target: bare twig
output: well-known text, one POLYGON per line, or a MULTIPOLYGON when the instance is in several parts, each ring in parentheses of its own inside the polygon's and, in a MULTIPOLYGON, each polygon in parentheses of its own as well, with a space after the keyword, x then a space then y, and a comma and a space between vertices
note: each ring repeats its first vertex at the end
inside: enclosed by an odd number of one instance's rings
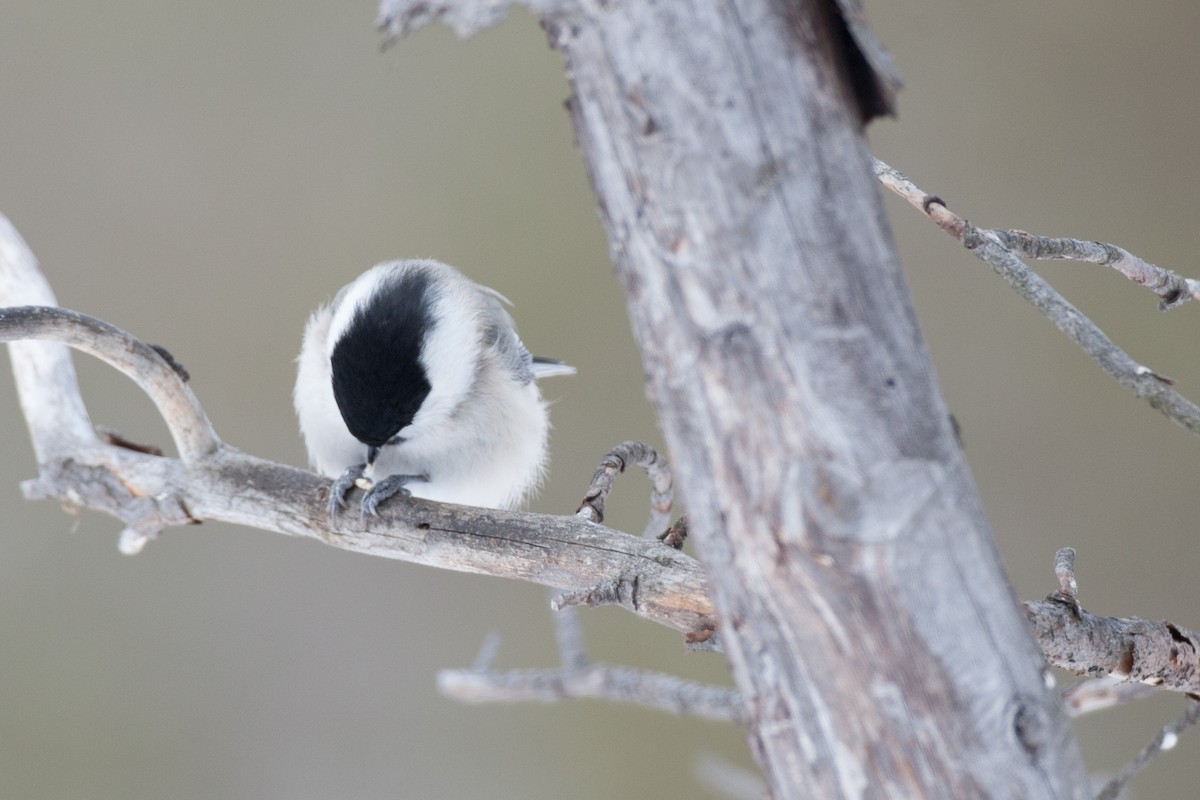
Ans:
POLYGON ((438 674, 438 687, 442 693, 465 702, 509 702, 524 701, 551 702, 577 698, 595 698, 641 706, 680 715, 687 715, 713 721, 740 721, 742 704, 736 689, 696 683, 670 675, 618 666, 596 664, 577 669, 510 670, 506 671, 445 670, 438 674))
POLYGON ((1078 589, 1078 585, 1074 573, 1074 564, 1076 553, 1074 548, 1060 548, 1056 553, 1054 564, 1055 573, 1060 585, 1059 593, 1066 599, 1075 599, 1078 589))
POLYGON ((1055 565, 1061 588, 1042 602, 1025 602, 1024 607, 1042 651, 1049 663, 1077 674, 1099 677, 1107 676, 1129 682, 1139 682, 1169 690, 1193 693, 1200 692, 1200 635, 1166 622, 1160 622, 1137 618, 1116 618, 1098 617, 1083 610, 1077 602, 1072 558, 1075 551, 1065 548, 1057 553, 1055 565))
POLYGON ((578 615, 578 608, 568 607, 559 610, 553 614, 556 639, 560 654, 560 660, 563 668, 568 671, 584 669, 590 665, 585 646, 582 625, 578 615))
POLYGON ((1041 260, 1067 260, 1108 266, 1126 276, 1129 280, 1150 290, 1160 297, 1160 310, 1167 310, 1194 299, 1200 299, 1200 280, 1184 278, 1171 271, 1150 263, 1118 246, 1109 243, 1035 235, 1022 230, 978 229, 965 220, 950 212, 944 200, 937 196, 925 194, 902 174, 879 159, 873 160, 876 175, 882 184, 905 199, 966 246, 970 247, 968 231, 973 230, 976 235, 995 236, 1003 246, 1020 257, 1041 260))
POLYGON ((603 521, 606 501, 618 474, 623 473, 629 464, 639 466, 645 470, 652 483, 651 508, 650 515, 643 533, 646 538, 655 537, 668 528, 673 501, 673 478, 668 462, 652 447, 639 441, 625 441, 610 450, 601 460, 594 474, 590 485, 576 513, 580 517, 598 523, 603 521))
MULTIPOLYGON (((673 676, 625 667, 591 663, 587 657, 577 606, 609 604, 635 605, 640 585, 636 577, 622 576, 581 590, 552 596, 551 607, 555 613, 555 628, 561 663, 558 669, 491 671, 489 662, 470 670, 445 670, 439 673, 438 685, 443 694, 467 702, 489 702, 552 701, 586 697, 636 705, 718 721, 741 720, 742 702, 736 689, 694 683, 673 676)), ((597 522, 603 519, 605 502, 617 475, 631 462, 646 469, 654 486, 651 517, 646 534, 652 534, 665 525, 671 506, 671 477, 665 461, 650 447, 642 442, 625 441, 603 456, 576 518, 597 522)))
POLYGON ((491 666, 497 640, 488 636, 472 669, 464 670, 442 670, 438 677, 438 689, 447 696, 466 702, 550 702, 567 699, 590 698, 641 706, 678 715, 695 716, 712 721, 741 721, 743 705, 737 689, 701 684, 657 672, 589 662, 584 645, 582 628, 575 607, 557 598, 552 601, 555 614, 556 637, 560 653, 561 667, 545 669, 492 670, 491 666))
POLYGON ((1076 551, 1070 547, 1059 549, 1056 553, 1054 564, 1055 573, 1059 583, 1058 597, 1064 601, 1077 605, 1078 586, 1074 572, 1074 566, 1076 551))
POLYGON ((1170 724, 1164 727, 1121 772, 1102 788, 1096 796, 1097 800, 1115 800, 1121 793, 1127 784, 1157 756, 1175 746, 1180 735, 1200 721, 1200 700, 1189 699, 1187 708, 1170 724))
MULTIPOLYGON (((1026 248, 1033 254, 1055 252, 1066 258, 1072 248, 1053 244, 1075 240, 1042 240, 1025 233, 978 228, 950 211, 939 197, 925 193, 898 171, 875 158, 874 172, 882 184, 906 200, 998 273, 1029 302, 1078 345, 1109 374, 1166 416, 1200 436, 1200 408, 1170 387, 1171 382, 1135 361, 1115 344, 1091 321, 1023 263, 1013 247, 1026 248)), ((1118 254, 1110 264, 1158 293, 1165 307, 1171 307, 1193 297, 1199 284, 1173 275, 1109 245, 1099 245, 1118 254)), ((1091 249, 1078 242, 1077 253, 1087 254, 1091 249)))
POLYGON ((1043 260, 1066 260, 1089 263, 1110 267, 1124 275, 1131 281, 1152 291, 1160 297, 1160 310, 1168 310, 1200 296, 1200 281, 1182 277, 1171 271, 1150 263, 1116 245, 1101 242, 1040 236, 1019 230, 994 230, 1004 245, 1022 257, 1043 260))
POLYGON ((27 339, 58 341, 99 358, 134 380, 152 400, 164 418, 184 462, 192 463, 216 451, 221 444, 196 397, 174 368, 155 350, 121 329, 86 315, 56 307, 25 306, 0 308, 0 341, 8 342, 27 339))

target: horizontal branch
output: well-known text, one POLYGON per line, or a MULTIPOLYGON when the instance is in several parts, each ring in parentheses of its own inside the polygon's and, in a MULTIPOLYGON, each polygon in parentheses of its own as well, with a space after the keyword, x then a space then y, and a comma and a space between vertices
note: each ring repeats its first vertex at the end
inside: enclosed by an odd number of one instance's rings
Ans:
POLYGON ((695 716, 712 721, 743 721, 745 704, 736 688, 697 683, 667 674, 628 667, 594 663, 588 658, 577 608, 553 602, 556 639, 559 649, 561 666, 557 668, 498 670, 491 665, 499 646, 499 635, 494 633, 486 637, 473 667, 468 669, 442 670, 438 676, 438 688, 444 695, 465 702, 551 702, 569 699, 588 698, 639 706, 683 716, 695 716))
POLYGON ((1172 388, 1169 381, 1136 361, 1110 340, 1100 329, 1022 261, 1018 253, 1036 257, 1068 258, 1071 253, 1089 257, 1079 259, 1121 268, 1133 280, 1159 293, 1163 307, 1171 307, 1192 298, 1200 283, 1180 278, 1111 245, 1091 243, 1108 254, 1101 256, 1085 243, 1074 240, 1050 239, 1021 232, 979 228, 949 210, 939 197, 925 193, 898 171, 876 158, 873 163, 876 176, 883 185, 900 196, 997 272, 1019 293, 1080 347, 1113 378, 1169 418, 1200 436, 1200 408, 1172 388))
POLYGON ((1136 618, 1098 617, 1083 610, 1078 601, 1074 566, 1075 550, 1063 547, 1055 556, 1055 570, 1060 588, 1044 601, 1023 603, 1025 612, 1032 625, 1034 635, 1046 659, 1050 664, 1077 674, 1098 678, 1109 676, 1123 681, 1138 682, 1168 690, 1192 693, 1200 693, 1200 635, 1169 623, 1136 618))
POLYGON ((697 683, 671 675, 626 667, 601 664, 590 664, 579 669, 559 668, 532 670, 482 671, 478 670, 442 670, 438 676, 438 687, 443 694, 465 702, 514 702, 521 701, 554 702, 566 699, 591 698, 640 706, 679 715, 693 716, 712 721, 741 721, 743 704, 736 689, 697 683))
POLYGON ((1093 615, 1052 594, 1046 601, 1024 603, 1026 614, 1032 624, 1034 635, 1049 663, 1077 674, 1095 677, 1110 676, 1127 681, 1136 681, 1174 691, 1200 693, 1200 635, 1169 623, 1138 618, 1112 618, 1093 615))
POLYGON ((71 458, 42 465, 42 475, 22 486, 30 499, 52 498, 110 514, 141 531, 154 532, 168 526, 204 520, 221 521, 317 540, 342 549, 452 570, 528 581, 567 591, 587 590, 601 576, 615 576, 633 588, 620 605, 636 614, 685 633, 712 627, 712 610, 704 571, 694 559, 669 547, 572 517, 454 506, 415 499, 388 504, 377 517, 360 522, 352 515, 340 517, 334 527, 327 512, 328 481, 308 472, 246 455, 226 446, 192 464, 101 444, 80 448, 71 458))

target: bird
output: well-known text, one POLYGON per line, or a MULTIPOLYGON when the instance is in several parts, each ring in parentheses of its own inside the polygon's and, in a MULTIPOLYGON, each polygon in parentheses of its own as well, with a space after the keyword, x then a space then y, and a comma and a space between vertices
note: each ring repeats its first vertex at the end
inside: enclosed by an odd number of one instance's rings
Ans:
POLYGON ((311 467, 334 480, 327 508, 334 519, 355 485, 366 490, 360 502, 360 516, 378 515, 379 506, 397 494, 462 505, 507 509, 517 507, 541 482, 546 470, 549 427, 547 406, 535 381, 548 376, 574 374, 576 369, 557 360, 533 357, 520 340, 502 294, 469 279, 449 265, 430 259, 411 259, 380 263, 360 275, 312 313, 305 326, 293 399, 311 467))

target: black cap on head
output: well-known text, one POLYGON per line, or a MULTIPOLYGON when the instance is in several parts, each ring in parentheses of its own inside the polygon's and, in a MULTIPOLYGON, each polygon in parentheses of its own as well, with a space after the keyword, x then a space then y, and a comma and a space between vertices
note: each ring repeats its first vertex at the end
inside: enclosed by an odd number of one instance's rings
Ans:
POLYGON ((422 343, 432 325, 430 279, 424 270, 414 269, 386 279, 365 304, 358 309, 336 343, 331 355, 332 387, 338 407, 350 433, 371 448, 380 448, 412 421, 431 388, 420 358, 422 343))

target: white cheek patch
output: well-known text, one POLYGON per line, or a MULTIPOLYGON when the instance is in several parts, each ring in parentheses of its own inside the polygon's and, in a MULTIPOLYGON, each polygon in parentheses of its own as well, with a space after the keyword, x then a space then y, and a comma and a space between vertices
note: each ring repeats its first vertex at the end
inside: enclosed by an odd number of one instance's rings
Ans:
MULTIPOLYGON (((479 336, 479 301, 476 287, 455 273, 439 275, 433 309, 434 326, 425 338, 420 359, 431 386, 430 392, 410 427, 418 428, 444 419, 467 397, 475 382, 480 345, 479 336)), ((407 430, 400 433, 401 437, 406 437, 407 430)))
POLYGON ((330 326, 328 338, 326 342, 326 357, 330 357, 337 342, 348 327, 357 311, 366 305, 380 285, 383 277, 380 273, 396 269, 393 265, 383 264, 370 269, 345 288, 339 298, 335 298, 336 306, 330 326))

